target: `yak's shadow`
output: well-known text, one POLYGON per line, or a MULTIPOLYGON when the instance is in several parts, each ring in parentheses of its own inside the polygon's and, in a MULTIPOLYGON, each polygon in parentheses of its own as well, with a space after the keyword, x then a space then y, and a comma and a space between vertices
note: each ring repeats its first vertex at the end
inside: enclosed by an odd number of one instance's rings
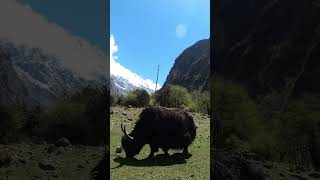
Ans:
POLYGON ((119 163, 119 164, 116 168, 120 167, 124 165, 131 166, 147 166, 168 166, 176 164, 182 164, 186 163, 186 158, 192 157, 191 156, 191 154, 187 157, 184 154, 180 153, 175 153, 171 155, 160 154, 156 155, 152 158, 148 158, 140 160, 134 158, 132 159, 125 158, 118 156, 115 159, 114 157, 114 161, 119 163))

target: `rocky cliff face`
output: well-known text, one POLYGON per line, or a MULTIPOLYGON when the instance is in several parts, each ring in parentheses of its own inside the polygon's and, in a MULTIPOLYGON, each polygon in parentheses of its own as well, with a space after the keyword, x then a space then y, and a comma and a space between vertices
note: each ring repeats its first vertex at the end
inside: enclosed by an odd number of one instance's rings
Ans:
POLYGON ((214 32, 216 36, 213 42, 214 59, 211 65, 213 72, 243 83, 247 86, 252 95, 256 95, 268 93, 273 89, 279 90, 291 86, 293 87, 293 94, 297 95, 303 92, 320 92, 320 87, 317 79, 320 75, 320 61, 318 61, 320 54, 320 7, 318 1, 305 1, 273 0, 269 1, 265 0, 259 1, 246 0, 239 2, 231 0, 222 2, 217 6, 217 10, 214 15, 214 32))
POLYGON ((199 90, 203 91, 208 90, 210 60, 210 43, 209 39, 199 41, 182 52, 176 60, 163 86, 170 84, 180 85, 186 87, 190 91, 195 90, 199 90))

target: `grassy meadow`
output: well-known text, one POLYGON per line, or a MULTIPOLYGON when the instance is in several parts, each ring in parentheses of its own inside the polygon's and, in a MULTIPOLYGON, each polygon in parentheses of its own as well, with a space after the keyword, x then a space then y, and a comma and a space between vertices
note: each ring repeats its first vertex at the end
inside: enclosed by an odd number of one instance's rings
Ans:
POLYGON ((136 157, 135 155, 136 160, 129 160, 125 159, 125 152, 123 151, 119 154, 115 153, 116 148, 121 145, 121 138, 123 134, 120 127, 121 122, 128 125, 127 131, 131 131, 135 122, 138 118, 143 108, 134 108, 115 107, 111 108, 110 129, 110 171, 111 179, 126 179, 130 180, 139 179, 169 179, 167 180, 176 179, 181 179, 185 180, 190 179, 209 179, 210 177, 210 117, 196 113, 192 114, 195 121, 199 126, 197 130, 197 135, 195 141, 189 147, 189 152, 193 155, 188 159, 181 158, 182 150, 169 150, 170 157, 164 157, 161 148, 152 160, 147 160, 145 159, 148 155, 150 151, 149 145, 145 145, 140 153, 136 157))

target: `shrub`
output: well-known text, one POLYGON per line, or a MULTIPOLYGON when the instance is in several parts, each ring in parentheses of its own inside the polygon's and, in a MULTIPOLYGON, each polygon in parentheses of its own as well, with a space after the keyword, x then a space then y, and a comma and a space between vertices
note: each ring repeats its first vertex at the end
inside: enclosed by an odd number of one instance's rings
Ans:
POLYGON ((191 97, 187 89, 181 86, 175 85, 169 85, 156 92, 155 99, 157 104, 161 105, 160 106, 176 108, 180 108, 184 106, 187 107, 190 105, 191 101, 191 97))
POLYGON ((107 102, 109 95, 105 88, 98 89, 88 87, 84 89, 80 92, 61 102, 57 104, 55 108, 51 110, 47 113, 40 117, 39 126, 32 131, 37 135, 45 138, 49 141, 55 141, 57 138, 64 137, 68 138, 72 143, 76 143, 88 145, 98 145, 103 143, 106 139, 105 134, 107 125, 108 117, 108 109, 107 102))
POLYGON ((110 106, 115 106, 116 105, 118 100, 117 96, 114 95, 110 95, 110 106))
POLYGON ((249 148, 249 146, 252 142, 254 137, 258 136, 259 134, 263 132, 262 116, 261 116, 257 106, 253 100, 248 96, 246 89, 236 83, 219 78, 216 77, 213 84, 213 88, 212 105, 214 120, 219 122, 217 138, 217 145, 222 146, 228 146, 240 148, 249 148))
POLYGON ((205 113, 209 113, 210 109, 209 111, 210 105, 210 101, 209 92, 201 92, 196 90, 191 93, 192 100, 189 106, 189 109, 194 112, 205 113))
POLYGON ((13 129, 14 128, 13 119, 13 118, 9 111, 8 107, 1 105, 0 106, 0 143, 7 143, 8 139, 7 141, 8 136, 13 129))
POLYGON ((119 103, 121 105, 127 106, 130 105, 134 107, 144 107, 148 105, 149 105, 150 100, 150 96, 146 90, 140 89, 138 89, 131 92, 129 92, 127 96, 123 97, 119 103))

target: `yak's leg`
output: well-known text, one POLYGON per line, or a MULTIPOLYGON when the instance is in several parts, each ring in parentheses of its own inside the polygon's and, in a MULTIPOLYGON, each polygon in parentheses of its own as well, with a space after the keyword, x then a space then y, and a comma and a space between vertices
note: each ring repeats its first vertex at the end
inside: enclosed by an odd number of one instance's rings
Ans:
POLYGON ((183 151, 183 155, 186 159, 187 158, 191 157, 191 154, 189 154, 187 145, 186 147, 184 147, 183 151))
POLYGON ((152 158, 153 157, 155 152, 158 152, 158 147, 155 146, 150 144, 150 147, 151 151, 148 157, 148 158, 152 158))
POLYGON ((169 156, 168 150, 170 149, 166 147, 164 148, 162 148, 166 156, 169 156))

